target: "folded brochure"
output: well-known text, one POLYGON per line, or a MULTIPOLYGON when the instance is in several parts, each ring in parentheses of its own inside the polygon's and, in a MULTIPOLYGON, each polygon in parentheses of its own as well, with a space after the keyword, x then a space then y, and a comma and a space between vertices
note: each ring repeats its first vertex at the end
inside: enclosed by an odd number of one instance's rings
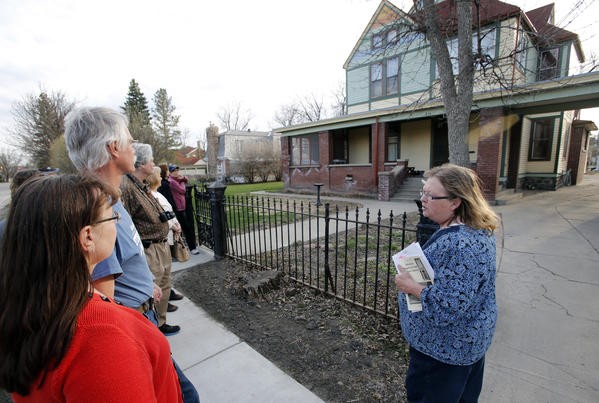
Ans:
MULTIPOLYGON (((400 268, 410 274, 413 280, 422 285, 427 286, 433 284, 434 280, 434 271, 423 252, 418 242, 415 242, 396 254, 392 256, 398 275, 400 272, 400 268)), ((422 310, 422 304, 420 298, 410 294, 405 294, 407 303, 408 310, 412 312, 418 312, 422 310)))

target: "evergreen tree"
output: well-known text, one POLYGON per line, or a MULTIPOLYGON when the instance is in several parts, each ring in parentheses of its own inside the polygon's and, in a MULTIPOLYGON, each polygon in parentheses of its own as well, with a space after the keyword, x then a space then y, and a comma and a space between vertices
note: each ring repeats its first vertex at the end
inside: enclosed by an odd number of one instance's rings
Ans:
POLYGON ((129 125, 128 127, 132 137, 140 142, 149 144, 154 147, 156 141, 156 137, 152 127, 150 114, 146 98, 135 79, 132 79, 129 85, 129 91, 124 105, 121 107, 123 111, 129 119, 129 125))
POLYGON ((152 117, 152 121, 157 140, 157 145, 154 149, 154 159, 158 162, 165 162, 172 159, 173 149, 177 148, 181 146, 181 131, 178 127, 180 116, 175 114, 176 108, 172 102, 172 98, 168 96, 166 89, 160 88, 154 95, 153 100, 152 117))

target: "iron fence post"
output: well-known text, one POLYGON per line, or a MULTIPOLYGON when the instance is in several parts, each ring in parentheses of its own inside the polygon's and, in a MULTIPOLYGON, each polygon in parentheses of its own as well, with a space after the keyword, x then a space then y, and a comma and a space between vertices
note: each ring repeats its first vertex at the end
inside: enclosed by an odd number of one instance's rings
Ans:
POLYGON ((329 246, 329 237, 330 227, 329 229, 330 221, 330 207, 329 203, 325 203, 325 212, 324 210, 325 218, 325 232, 324 243, 325 241, 324 250, 324 260, 325 282, 325 293, 328 293, 328 288, 327 284, 330 284, 333 293, 336 293, 336 288, 331 275, 329 261, 329 255, 330 251, 329 246))
POLYGON ((210 194, 210 202, 212 218, 212 229, 214 241, 214 256, 215 260, 220 260, 224 258, 227 251, 226 235, 225 226, 226 220, 224 206, 224 195, 226 187, 222 182, 217 181, 207 187, 210 194))

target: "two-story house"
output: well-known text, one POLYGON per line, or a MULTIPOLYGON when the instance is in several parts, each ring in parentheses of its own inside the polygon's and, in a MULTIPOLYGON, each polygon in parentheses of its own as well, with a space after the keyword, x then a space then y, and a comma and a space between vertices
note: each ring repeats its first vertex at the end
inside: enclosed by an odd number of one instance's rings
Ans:
MULTIPOLYGON (((554 3, 526 12, 514 5, 495 0, 480 0, 480 8, 473 15, 473 47, 482 49, 482 55, 475 67, 474 94, 469 126, 468 143, 470 161, 484 183, 486 196, 493 201, 500 190, 530 188, 556 189, 570 176, 575 184, 584 171, 584 159, 589 130, 596 130, 594 123, 580 120, 579 109, 599 106, 599 73, 572 74, 571 61, 583 62, 585 57, 577 34, 554 26, 554 3)), ((395 188, 394 181, 403 166, 411 168, 410 172, 423 171, 448 161, 447 119, 441 97, 436 63, 424 34, 411 29, 417 10, 404 12, 388 1, 382 0, 344 64, 346 72, 347 116, 279 129, 281 134, 283 178, 288 189, 313 189, 316 182, 325 184, 323 190, 352 194, 365 193, 387 201, 395 188)), ((437 1, 437 13, 442 21, 456 16, 455 0, 437 1)), ((447 45, 451 57, 457 56, 456 32, 448 31, 447 45)))
POLYGON ((243 181, 243 176, 244 163, 251 160, 255 161, 262 160, 279 160, 281 147, 280 142, 280 134, 272 132, 231 130, 219 133, 214 125, 212 130, 207 130, 207 153, 208 165, 214 165, 215 172, 214 177, 222 176, 234 181, 243 181))

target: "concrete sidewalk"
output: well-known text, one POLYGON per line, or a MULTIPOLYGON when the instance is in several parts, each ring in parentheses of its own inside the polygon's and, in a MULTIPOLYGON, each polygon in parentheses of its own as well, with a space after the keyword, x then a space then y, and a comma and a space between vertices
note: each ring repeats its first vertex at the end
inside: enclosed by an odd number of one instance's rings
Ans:
MULTIPOLYGON (((168 323, 181 325, 182 331, 176 335, 168 337, 174 358, 198 390, 202 403, 239 402, 276 402, 297 403, 322 402, 322 400, 266 359, 225 327, 211 318, 206 312, 188 299, 174 302, 180 308, 175 312, 168 314, 168 323)), ((200 265, 213 259, 213 251, 200 247, 200 255, 191 255, 190 260, 184 263, 173 263, 173 271, 186 269, 201 270, 200 265)))

